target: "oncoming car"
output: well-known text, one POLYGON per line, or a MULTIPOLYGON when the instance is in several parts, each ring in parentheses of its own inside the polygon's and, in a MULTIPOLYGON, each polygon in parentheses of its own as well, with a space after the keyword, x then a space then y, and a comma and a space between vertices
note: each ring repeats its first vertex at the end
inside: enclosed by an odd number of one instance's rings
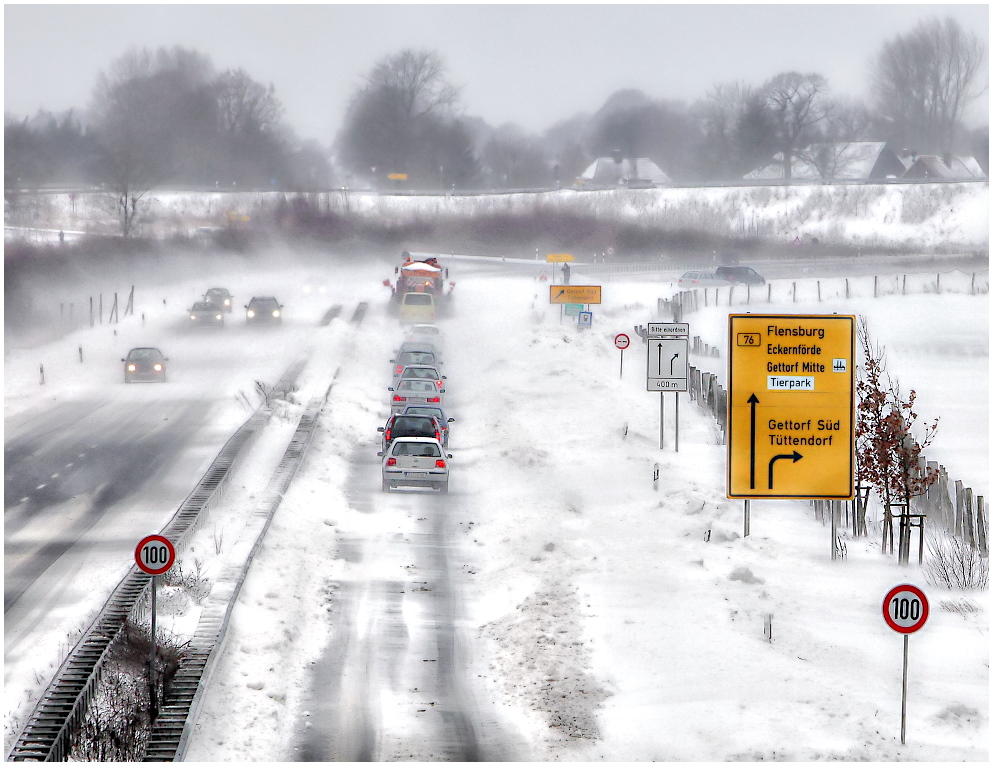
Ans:
POLYGON ((396 387, 388 388, 393 394, 391 398, 391 414, 395 414, 401 410, 409 404, 428 404, 441 405, 444 389, 439 390, 432 380, 422 380, 408 379, 399 381, 396 387))
POLYGON ((687 271, 678 278, 677 284, 682 287, 706 287, 713 286, 718 287, 723 286, 727 287, 731 284, 728 280, 720 276, 713 270, 695 270, 691 271, 687 271))
POLYGON ((765 284, 766 280, 757 272, 752 268, 747 266, 733 265, 726 266, 718 266, 714 274, 732 284, 765 284))
POLYGON ((143 382, 164 382, 166 378, 166 369, 165 364, 168 360, 159 349, 152 347, 138 347, 131 349, 126 357, 121 360, 124 364, 124 383, 130 383, 138 381, 143 382))
POLYGON ((204 301, 213 303, 220 307, 224 312, 229 313, 233 310, 233 295, 225 288, 212 288, 207 290, 204 296, 204 301))
POLYGON ((190 310, 189 315, 191 327, 222 327, 224 322, 224 317, 221 308, 216 304, 212 302, 196 302, 190 310))
POLYGON ((377 453, 383 458, 382 469, 382 489, 387 492, 399 486, 406 486, 436 488, 443 493, 447 493, 449 486, 449 475, 448 460, 451 456, 444 453, 441 443, 437 439, 422 437, 396 437, 386 451, 377 453))
POLYGON ((280 323, 282 318, 282 307, 274 297, 261 297, 257 296, 252 298, 246 306, 246 321, 250 323, 280 323))

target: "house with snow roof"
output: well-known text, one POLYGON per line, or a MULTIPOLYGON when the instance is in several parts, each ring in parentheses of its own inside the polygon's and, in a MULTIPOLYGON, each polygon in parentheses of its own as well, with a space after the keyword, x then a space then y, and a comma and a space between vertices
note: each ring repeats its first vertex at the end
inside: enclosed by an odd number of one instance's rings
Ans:
MULTIPOLYGON (((791 170, 792 179, 807 181, 849 180, 871 180, 902 176, 907 168, 896 154, 885 146, 885 142, 838 142, 811 146, 799 156, 793 158, 791 170)), ((785 176, 783 154, 778 152, 769 164, 752 171, 744 176, 744 180, 783 180, 785 176)))
POLYGON ((574 186, 581 188, 601 188, 625 186, 629 188, 642 188, 670 184, 672 179, 651 160, 646 158, 599 157, 576 179, 574 186))
POLYGON ((914 155, 902 177, 929 180, 977 180, 987 178, 976 158, 969 156, 962 156, 914 155))

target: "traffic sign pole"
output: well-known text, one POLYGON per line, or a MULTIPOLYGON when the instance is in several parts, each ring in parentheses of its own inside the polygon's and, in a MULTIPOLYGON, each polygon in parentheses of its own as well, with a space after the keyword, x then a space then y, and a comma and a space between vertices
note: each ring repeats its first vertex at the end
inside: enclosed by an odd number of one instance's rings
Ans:
POLYGON ((156 673, 157 644, 156 637, 157 586, 158 576, 168 571, 175 562, 176 552, 172 542, 162 535, 149 535, 141 540, 136 547, 134 555, 135 561, 140 570, 151 576, 150 656, 149 661, 150 707, 150 719, 157 719, 158 707, 156 673))
POLYGON ((929 613, 928 601, 924 593, 917 587, 909 584, 903 584, 892 588, 884 597, 882 609, 884 619, 891 628, 897 632, 903 634, 903 664, 901 714, 901 744, 906 744, 906 725, 909 649, 909 635, 919 630, 926 623, 929 613))
POLYGON ((615 336, 614 341, 615 346, 621 351, 620 367, 620 377, 623 378, 623 352, 630 344, 630 338, 627 334, 621 333, 615 336))

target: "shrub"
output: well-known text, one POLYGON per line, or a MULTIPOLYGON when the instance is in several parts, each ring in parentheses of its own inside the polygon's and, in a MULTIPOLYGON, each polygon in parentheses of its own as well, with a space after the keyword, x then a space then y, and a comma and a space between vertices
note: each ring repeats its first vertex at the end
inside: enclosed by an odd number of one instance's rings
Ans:
POLYGON ((948 588, 971 589, 986 589, 988 585, 988 559, 983 557, 978 549, 959 538, 941 533, 929 531, 927 535, 927 547, 929 555, 924 565, 925 576, 931 584, 948 588))

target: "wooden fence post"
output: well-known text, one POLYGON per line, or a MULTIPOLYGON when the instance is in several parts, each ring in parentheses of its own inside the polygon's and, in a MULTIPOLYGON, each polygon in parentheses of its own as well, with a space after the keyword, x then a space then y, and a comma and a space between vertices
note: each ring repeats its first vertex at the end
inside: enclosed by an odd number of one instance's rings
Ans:
POLYGON ((987 524, 983 496, 977 496, 977 534, 980 552, 983 557, 988 557, 988 542, 986 524, 987 524))

